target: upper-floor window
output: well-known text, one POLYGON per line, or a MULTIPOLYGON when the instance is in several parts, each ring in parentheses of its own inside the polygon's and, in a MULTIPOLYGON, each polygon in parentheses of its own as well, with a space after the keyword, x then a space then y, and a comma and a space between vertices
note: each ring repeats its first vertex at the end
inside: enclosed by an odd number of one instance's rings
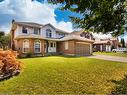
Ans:
POLYGON ((40 35, 40 28, 34 28, 34 34, 40 35))
POLYGON ((49 29, 47 29, 46 32, 46 37, 51 38, 52 36, 52 31, 49 29))
POLYGON ((22 33, 28 34, 27 33, 27 29, 24 25, 22 28, 22 33))
POLYGON ((65 36, 65 34, 63 33, 59 33, 59 35, 61 38, 65 36))

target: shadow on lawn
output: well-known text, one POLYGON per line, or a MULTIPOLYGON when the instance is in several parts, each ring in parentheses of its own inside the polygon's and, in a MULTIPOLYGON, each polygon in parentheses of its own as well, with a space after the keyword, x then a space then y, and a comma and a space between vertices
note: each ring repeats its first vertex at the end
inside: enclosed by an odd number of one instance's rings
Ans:
POLYGON ((59 57, 70 58, 82 58, 92 56, 96 56, 94 55, 85 55, 87 56, 83 55, 85 56, 75 55, 59 55, 59 57))
POLYGON ((15 76, 18 76, 20 74, 19 70, 18 72, 14 72, 13 74, 1 75, 0 76, 0 82, 3 81, 7 80, 15 76))
POLYGON ((118 95, 122 94, 127 95, 127 75, 125 75, 125 77, 121 80, 120 81, 112 80, 111 82, 115 83, 116 85, 115 89, 111 92, 111 95, 118 95))
POLYGON ((69 58, 76 58, 87 57, 85 56, 76 56, 64 55, 49 55, 45 56, 41 56, 29 57, 22 57, 17 59, 31 59, 29 58, 33 59, 36 58, 34 59, 39 58, 54 57, 58 57, 69 58))

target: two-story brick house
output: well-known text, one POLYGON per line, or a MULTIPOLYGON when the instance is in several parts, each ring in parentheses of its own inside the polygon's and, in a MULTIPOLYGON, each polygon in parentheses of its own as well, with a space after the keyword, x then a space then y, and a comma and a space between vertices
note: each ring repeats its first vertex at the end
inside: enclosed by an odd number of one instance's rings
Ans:
POLYGON ((11 32, 11 48, 14 50, 18 51, 18 52, 21 56, 25 56, 25 55, 30 52, 35 56, 42 55, 44 56, 46 54, 53 53, 69 55, 83 55, 81 56, 87 55, 91 55, 92 53, 92 45, 94 41, 91 39, 85 38, 79 35, 71 34, 62 30, 55 28, 53 25, 49 24, 44 25, 35 23, 27 22, 17 22, 13 21, 12 23, 11 32))

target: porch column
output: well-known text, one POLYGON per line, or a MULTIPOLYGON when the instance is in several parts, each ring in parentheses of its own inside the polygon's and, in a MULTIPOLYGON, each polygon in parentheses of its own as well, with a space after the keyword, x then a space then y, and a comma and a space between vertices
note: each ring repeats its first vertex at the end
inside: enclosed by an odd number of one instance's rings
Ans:
POLYGON ((102 45, 100 45, 100 50, 102 53, 102 45))

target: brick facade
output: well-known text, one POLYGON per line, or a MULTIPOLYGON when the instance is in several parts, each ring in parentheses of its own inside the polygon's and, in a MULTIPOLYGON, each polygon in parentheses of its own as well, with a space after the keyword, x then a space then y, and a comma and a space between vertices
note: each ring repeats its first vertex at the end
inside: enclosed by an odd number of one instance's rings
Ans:
MULTIPOLYGON (((19 39, 15 41, 15 50, 18 51, 19 55, 23 55, 23 56, 27 54, 25 53, 23 53, 23 42, 25 39, 19 39)), ((29 52, 33 54, 32 55, 36 54, 34 52, 34 42, 39 39, 26 39, 28 40, 29 40, 29 52)), ((39 54, 44 55, 44 40, 38 40, 41 41, 41 53, 39 54)))
MULTIPOLYGON (((71 55, 76 55, 76 51, 77 43, 79 44, 83 44, 88 45, 88 48, 90 48, 86 50, 89 50, 89 54, 86 54, 87 55, 91 55, 92 53, 92 43, 85 42, 76 40, 69 40, 71 41, 67 41, 59 42, 57 44, 57 50, 60 54, 71 55), (65 42, 68 42, 68 48, 66 51, 65 46, 65 42)), ((85 46, 84 49, 85 51, 85 46)), ((85 55, 85 54, 84 54, 84 55, 85 55)))
POLYGON ((69 41, 58 42, 58 52, 62 54, 75 55, 75 41, 73 40, 69 41), (65 42, 68 42, 68 49, 66 51, 65 46, 65 42))

